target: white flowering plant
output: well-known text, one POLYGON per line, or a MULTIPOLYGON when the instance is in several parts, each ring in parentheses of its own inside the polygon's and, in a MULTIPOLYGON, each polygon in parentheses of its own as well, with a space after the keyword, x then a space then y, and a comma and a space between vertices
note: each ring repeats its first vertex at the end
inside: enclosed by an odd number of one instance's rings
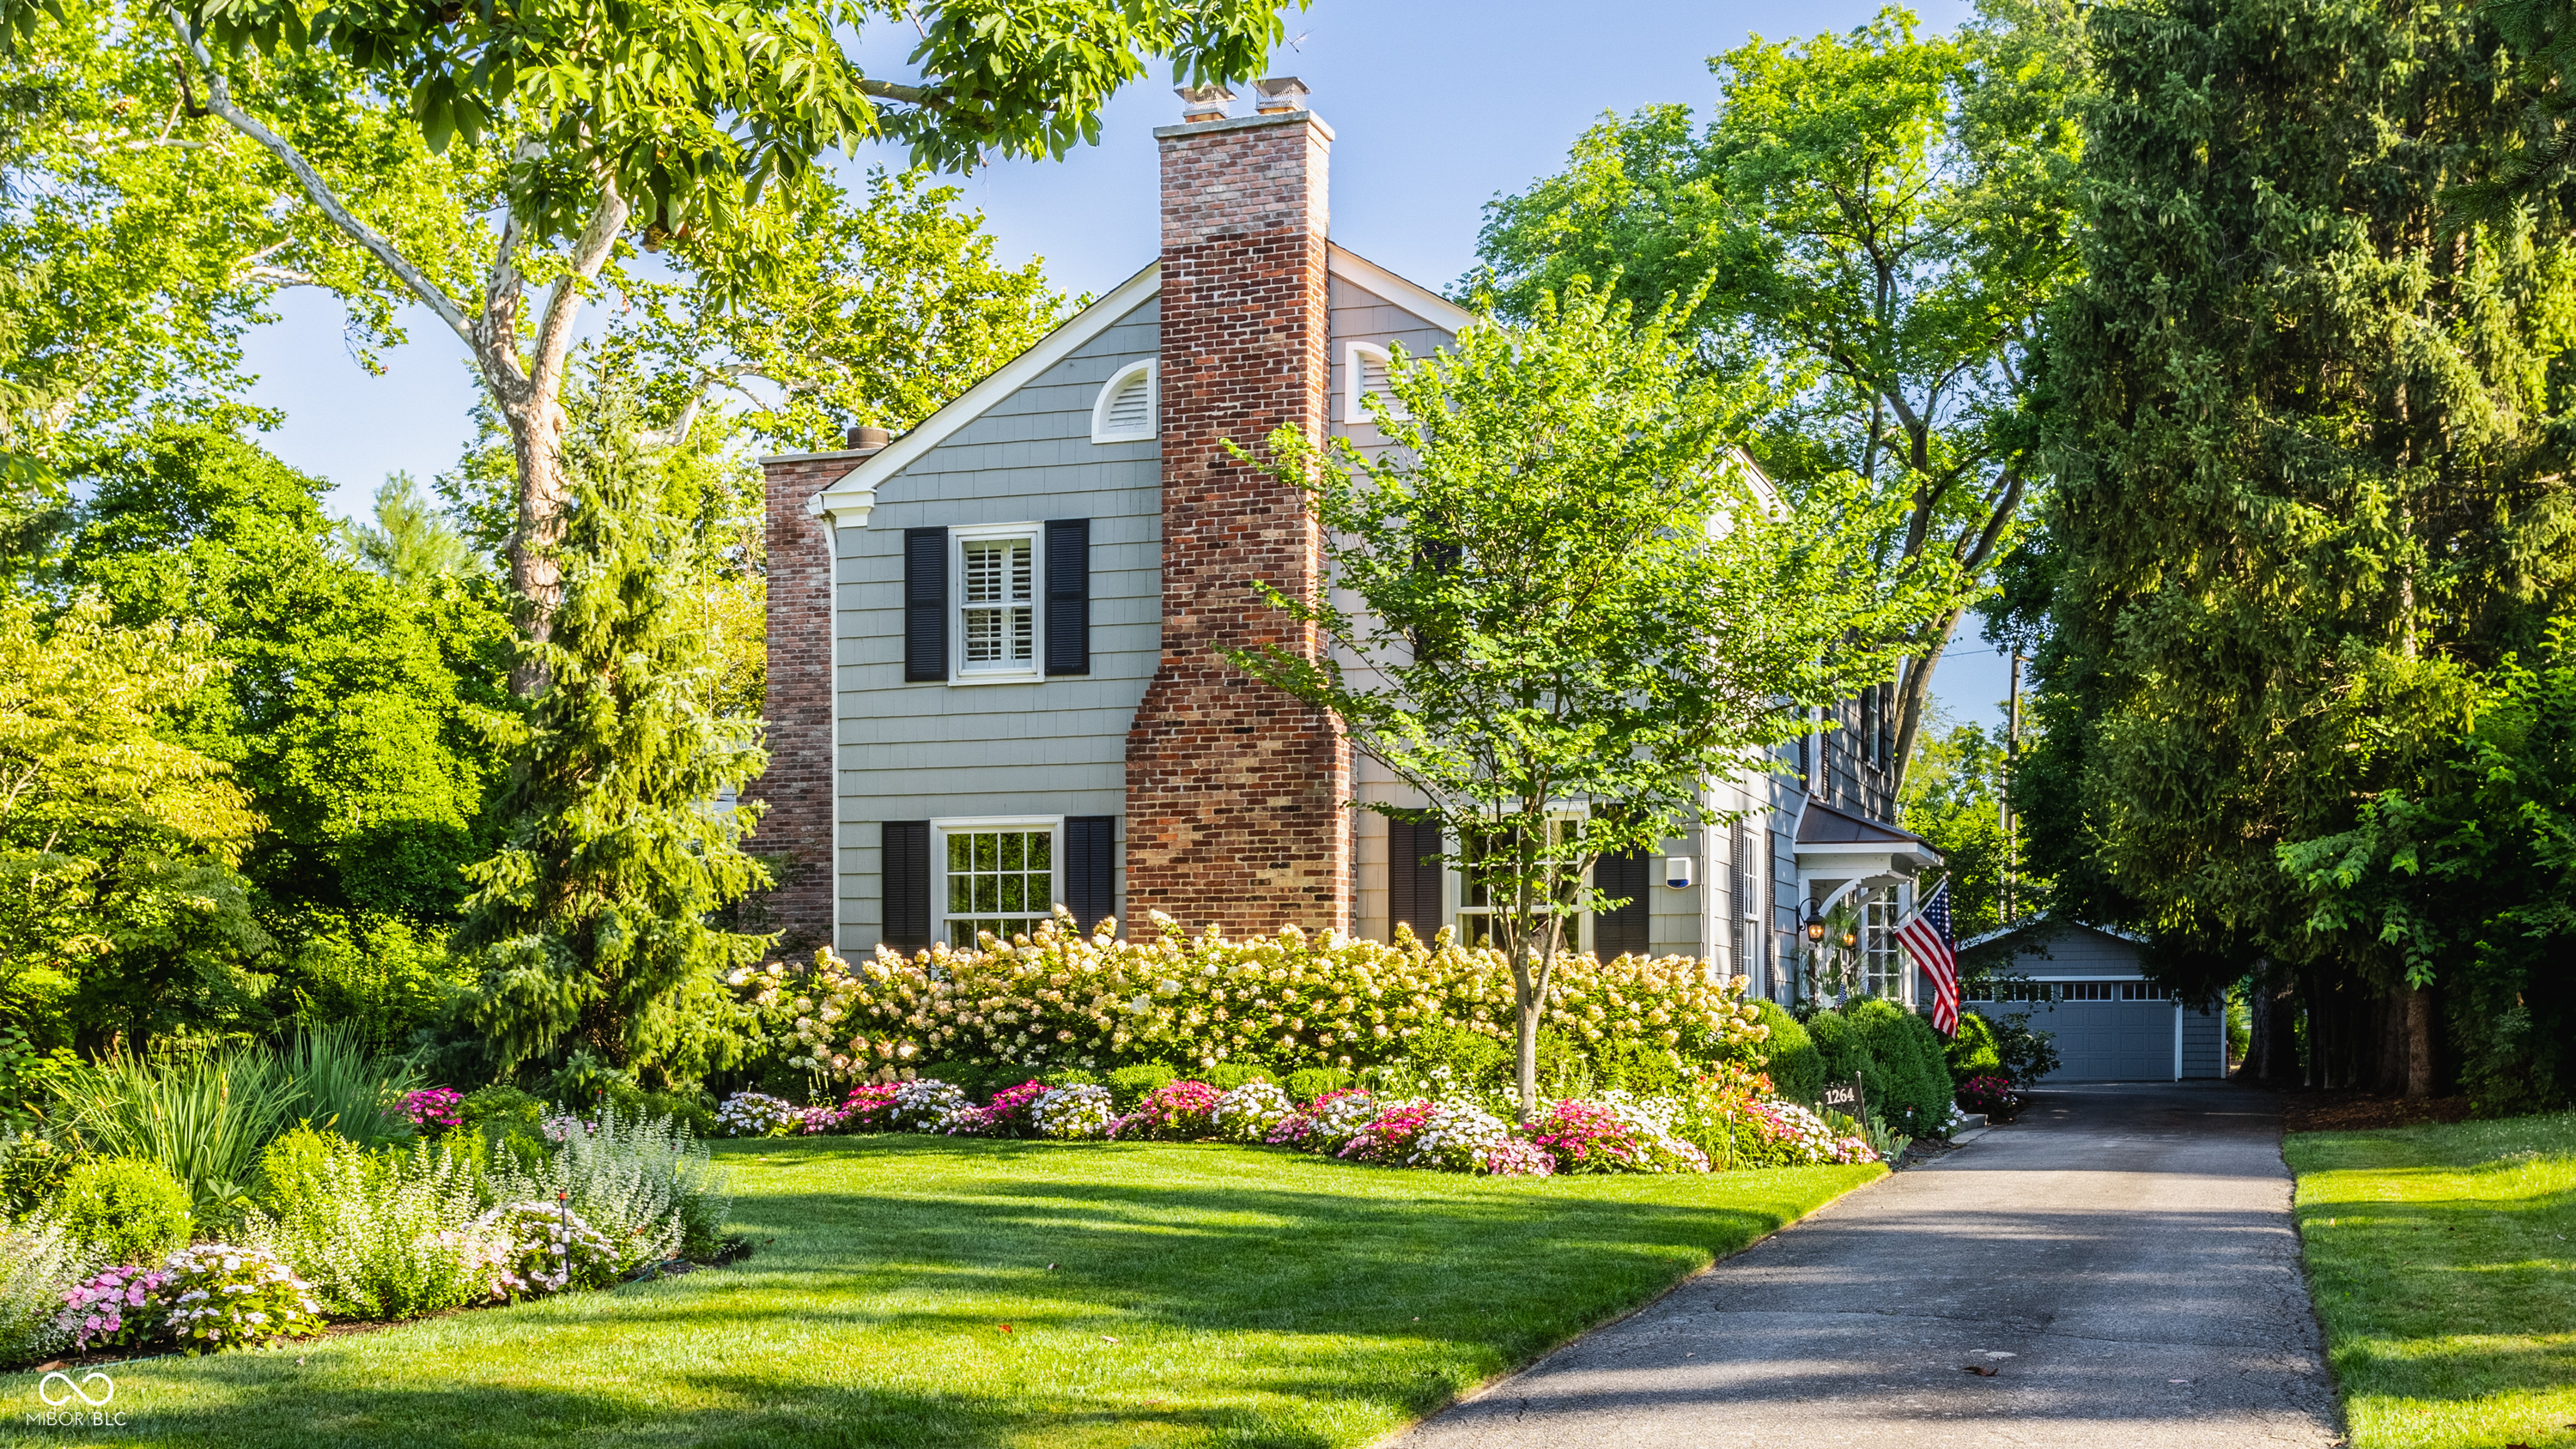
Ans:
POLYGON ((805 1124, 804 1109, 781 1098, 757 1092, 745 1091, 730 1096, 719 1106, 716 1116, 716 1131, 729 1137, 783 1137, 801 1132, 805 1124))
POLYGON ((1211 1118, 1215 1135, 1233 1141, 1252 1143, 1266 1142, 1271 1132, 1297 1111, 1294 1101, 1283 1088, 1267 1080, 1253 1080, 1221 1094, 1211 1118))
POLYGON ((947 1082, 925 1078, 902 1083, 896 1089, 893 1102, 885 1115, 890 1130, 928 1133, 944 1133, 975 1109, 963 1089, 947 1082))
POLYGON ((305 1152, 270 1154, 267 1207, 247 1213, 243 1232, 249 1244, 272 1254, 308 1283, 326 1313, 341 1317, 399 1320, 490 1299, 500 1246, 471 1230, 482 1206, 482 1185, 470 1159, 426 1142, 375 1154, 335 1134, 313 1133, 305 1152))
POLYGON ((322 1312, 309 1286, 271 1253, 255 1248, 205 1244, 179 1250, 168 1256, 157 1296, 165 1306, 160 1327, 190 1352, 211 1352, 319 1332, 322 1312))
POLYGON ((1113 1095, 1107 1087, 1093 1084, 1074 1084, 1047 1090, 1030 1107, 1030 1123, 1040 1136, 1057 1140, 1079 1140, 1106 1138, 1119 1118, 1113 1095))
POLYGON ((602 1287, 615 1279, 618 1255, 614 1244, 564 1202, 525 1200, 502 1203, 488 1211, 473 1226, 478 1235, 509 1244, 496 1275, 494 1292, 505 1297, 531 1296, 562 1291, 570 1287, 602 1287))
MULTIPOLYGON (((1426 1027, 1447 1026, 1511 1042, 1516 1009, 1510 964, 1497 950, 1461 947, 1448 929, 1426 944, 1402 929, 1391 944, 1285 927, 1273 935, 1231 940, 1211 930, 1193 937, 1158 912, 1147 940, 1120 939, 1111 921, 1086 934, 1060 906, 1055 919, 1007 940, 986 934, 974 951, 938 945, 909 958, 886 947, 857 965, 821 949, 811 971, 791 976, 784 964, 737 970, 730 979, 757 1007, 792 1022, 790 1036, 804 1067, 838 1079, 874 1079, 931 1060, 965 1060, 1025 1067, 1169 1060, 1194 1069, 1255 1057, 1277 1069, 1378 1064, 1402 1057, 1409 1037, 1426 1027)), ((1698 958, 1562 957, 1547 996, 1547 1024, 1583 1048, 1628 1040, 1666 1051, 1678 1066, 1713 1059, 1768 1036, 1741 985, 1698 958)))

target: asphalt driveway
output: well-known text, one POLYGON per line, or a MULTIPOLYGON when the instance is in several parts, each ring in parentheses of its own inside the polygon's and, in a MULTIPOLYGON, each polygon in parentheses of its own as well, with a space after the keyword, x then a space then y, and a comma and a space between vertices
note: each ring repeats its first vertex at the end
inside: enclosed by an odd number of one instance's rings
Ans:
POLYGON ((2337 1444, 2333 1398, 2299 1264, 2276 1106, 2265 1094, 2215 1084, 2052 1087, 2023 1117, 1948 1155, 1862 1190, 1687 1283, 1653 1307, 1585 1338, 1433 1419, 1398 1441, 1407 1449, 1770 1449, 1786 1445, 2137 1446, 2149 1449, 2337 1444))

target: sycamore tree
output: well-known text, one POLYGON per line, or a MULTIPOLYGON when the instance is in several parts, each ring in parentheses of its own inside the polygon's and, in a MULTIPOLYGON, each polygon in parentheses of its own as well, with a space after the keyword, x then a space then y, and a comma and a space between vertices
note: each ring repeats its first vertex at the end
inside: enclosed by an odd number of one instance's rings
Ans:
POLYGON ((357 3, 312 9, 280 0, 184 0, 173 4, 0 0, 0 38, 13 58, 52 48, 112 50, 127 60, 82 145, 111 154, 251 156, 277 201, 240 211, 282 233, 274 248, 197 257, 200 267, 333 283, 389 339, 403 303, 423 308, 459 340, 513 444, 516 510, 508 562, 527 637, 542 643, 560 598, 562 528, 570 497, 563 390, 586 310, 613 295, 628 307, 655 290, 688 313, 672 319, 673 427, 685 426, 690 398, 755 378, 813 399, 789 440, 821 443, 835 420, 900 424, 1031 341, 1054 311, 1033 273, 1003 274, 950 246, 911 259, 955 284, 921 289, 903 323, 926 347, 889 346, 836 268, 811 266, 811 253, 880 218, 920 212, 879 187, 852 199, 819 166, 830 153, 883 137, 909 144, 917 163, 957 170, 993 157, 1054 156, 1097 134, 1099 106, 1158 55, 1189 80, 1239 79, 1255 72, 1280 33, 1277 0, 1139 0, 1099 7, 597 0, 547 0, 507 9, 357 3), (866 76, 848 50, 866 24, 913 24, 922 37, 903 80, 866 76))
POLYGON ((1526 326, 1480 320, 1435 360, 1392 359, 1389 392, 1369 405, 1394 446, 1370 457, 1341 442, 1323 451, 1285 428, 1270 438, 1268 467, 1303 491, 1323 528, 1332 586, 1357 604, 1264 589, 1271 603, 1317 632, 1329 647, 1311 654, 1272 647, 1228 655, 1238 668, 1338 717, 1353 743, 1421 794, 1420 807, 1361 802, 1390 818, 1437 819, 1459 840, 1458 866, 1494 905, 1493 932, 1515 975, 1520 1111, 1536 1110, 1536 1039, 1570 918, 1617 905, 1584 885, 1600 856, 1651 850, 1676 830, 1733 818, 1711 810, 1710 784, 1764 768, 1768 752, 1800 731, 1801 708, 1839 697, 1888 665, 1910 631, 1947 598, 1951 580, 1932 568, 1898 574, 1878 568, 1870 550, 1894 508, 1850 475, 1819 480, 1795 506, 1777 497, 1743 460, 1735 442, 1760 387, 1698 367, 1678 329, 1687 307, 1668 307, 1633 325, 1617 290, 1580 283, 1538 302, 1526 326))
POLYGON ((1892 696, 1899 780, 1913 756, 1942 649, 2012 540, 2035 476, 2029 419, 2038 323, 2051 298, 2079 274, 2071 181, 2081 148, 2072 106, 2087 84, 2079 19, 2063 0, 1985 0, 1977 18, 1950 36, 1922 36, 1910 11, 1892 7, 1848 34, 1748 44, 1714 59, 1720 105, 1703 126, 1681 105, 1656 106, 1598 124, 1574 145, 1567 169, 1491 206, 1479 247, 1486 267, 1470 284, 1491 287, 1506 315, 1521 315, 1576 276, 1610 277, 1642 311, 1682 293, 1698 297, 1682 328, 1713 372, 1759 365, 1776 390, 1747 432, 1746 445, 1792 497, 1816 480, 1853 475, 1898 507, 1879 543, 1881 565, 1956 580, 1950 606, 1916 622, 1892 696))

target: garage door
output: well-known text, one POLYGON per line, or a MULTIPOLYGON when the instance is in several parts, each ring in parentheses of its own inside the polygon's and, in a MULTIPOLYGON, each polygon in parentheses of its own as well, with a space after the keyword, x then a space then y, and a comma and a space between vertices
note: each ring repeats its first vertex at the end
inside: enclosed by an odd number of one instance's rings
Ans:
POLYGON ((2062 1064, 2052 1079, 2056 1081, 2173 1080, 2176 1006, 2168 1000, 2060 1000, 2052 1002, 1977 1003, 1975 1008, 1992 1018, 2028 1008, 2031 1028, 2051 1033, 2062 1064))

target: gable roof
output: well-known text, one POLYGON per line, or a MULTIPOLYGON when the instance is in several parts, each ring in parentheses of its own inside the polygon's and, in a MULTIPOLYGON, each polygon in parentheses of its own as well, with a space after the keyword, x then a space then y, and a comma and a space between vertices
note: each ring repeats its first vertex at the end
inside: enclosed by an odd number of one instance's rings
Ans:
POLYGON ((2053 936, 2070 930, 2085 930, 2132 945, 2143 946, 2147 938, 2141 934, 2118 927, 2101 926, 2071 918, 2059 919, 2049 913, 2041 912, 2009 925, 1992 930, 1958 944, 1961 951, 2022 934, 2043 931, 2053 936))
MULTIPOLYGON (((873 503, 875 489, 1024 385, 1033 381, 1159 293, 1159 264, 1148 265, 1056 328, 819 493, 808 511, 835 518, 847 512, 863 516, 873 503)), ((1452 334, 1477 320, 1474 313, 1338 245, 1328 244, 1327 271, 1452 334)))

